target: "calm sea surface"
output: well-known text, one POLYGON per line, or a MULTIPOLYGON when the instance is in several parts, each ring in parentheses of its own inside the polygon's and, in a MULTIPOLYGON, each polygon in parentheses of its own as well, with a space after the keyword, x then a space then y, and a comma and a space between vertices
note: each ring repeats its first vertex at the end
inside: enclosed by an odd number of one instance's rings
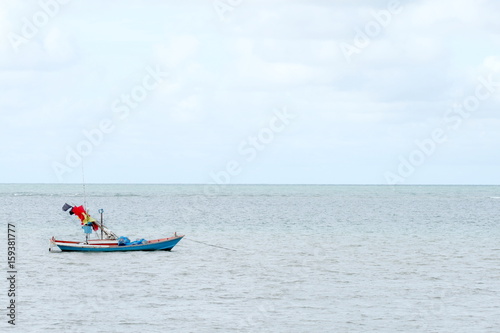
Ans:
POLYGON ((17 315, 15 329, 7 324, 8 282, 3 278, 0 300, 2 311, 0 331, 47 332, 273 332, 500 332, 500 186, 231 186, 219 188, 200 185, 86 185, 86 202, 95 218, 100 207, 105 210, 105 224, 116 233, 127 237, 153 239, 172 235, 175 231, 187 236, 170 252, 80 253, 48 252, 49 240, 52 236, 67 240, 84 240, 84 235, 75 218, 60 210, 63 204, 84 204, 82 185, 0 185, 1 263, 7 276, 6 228, 8 223, 15 224, 17 237, 17 315))

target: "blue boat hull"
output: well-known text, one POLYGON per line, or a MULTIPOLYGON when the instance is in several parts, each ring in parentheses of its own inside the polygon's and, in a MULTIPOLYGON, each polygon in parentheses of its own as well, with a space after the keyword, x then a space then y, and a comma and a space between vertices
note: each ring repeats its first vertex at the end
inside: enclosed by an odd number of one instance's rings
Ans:
POLYGON ((151 241, 146 244, 130 245, 121 246, 115 245, 110 246, 98 245, 90 245, 73 242, 65 242, 54 240, 54 244, 62 250, 60 251, 73 252, 112 252, 135 251, 155 251, 160 250, 169 251, 185 236, 179 236, 163 240, 159 240, 151 241))

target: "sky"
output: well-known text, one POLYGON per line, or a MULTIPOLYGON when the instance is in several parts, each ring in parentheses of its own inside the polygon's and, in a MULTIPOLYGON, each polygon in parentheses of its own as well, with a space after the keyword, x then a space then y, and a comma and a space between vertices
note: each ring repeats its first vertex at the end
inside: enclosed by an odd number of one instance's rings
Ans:
POLYGON ((111 1, 29 0, 0 3, 0 183, 119 183, 320 184, 500 184, 500 20, 500 2, 481 0, 404 1, 236 0, 145 1, 133 0, 111 1))

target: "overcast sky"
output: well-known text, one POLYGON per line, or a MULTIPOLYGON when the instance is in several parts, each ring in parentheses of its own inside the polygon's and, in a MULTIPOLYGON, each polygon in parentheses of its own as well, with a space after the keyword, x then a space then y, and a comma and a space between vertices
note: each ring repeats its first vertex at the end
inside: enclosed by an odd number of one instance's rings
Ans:
POLYGON ((409 1, 213 0, 197 1, 67 1, 48 0, 42 1, 2 1, 0 8, 0 139, 0 183, 28 182, 57 183, 81 182, 83 168, 87 183, 216 183, 413 184, 500 184, 500 2, 475 0, 409 1))

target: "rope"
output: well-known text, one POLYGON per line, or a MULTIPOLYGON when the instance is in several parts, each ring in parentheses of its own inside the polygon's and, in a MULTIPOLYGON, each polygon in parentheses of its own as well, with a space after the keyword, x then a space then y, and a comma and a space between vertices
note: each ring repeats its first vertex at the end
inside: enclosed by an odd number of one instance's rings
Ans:
POLYGON ((84 166, 83 157, 82 159, 82 164, 81 162, 82 168, 82 180, 84 196, 84 206, 87 213, 88 215, 88 210, 86 196, 86 190, 85 179, 84 170, 84 166))
POLYGON ((209 246, 215 247, 217 248, 221 248, 226 250, 235 251, 236 253, 236 250, 220 246, 209 244, 204 242, 198 241, 191 239, 185 237, 185 240, 187 240, 203 244, 209 246))

